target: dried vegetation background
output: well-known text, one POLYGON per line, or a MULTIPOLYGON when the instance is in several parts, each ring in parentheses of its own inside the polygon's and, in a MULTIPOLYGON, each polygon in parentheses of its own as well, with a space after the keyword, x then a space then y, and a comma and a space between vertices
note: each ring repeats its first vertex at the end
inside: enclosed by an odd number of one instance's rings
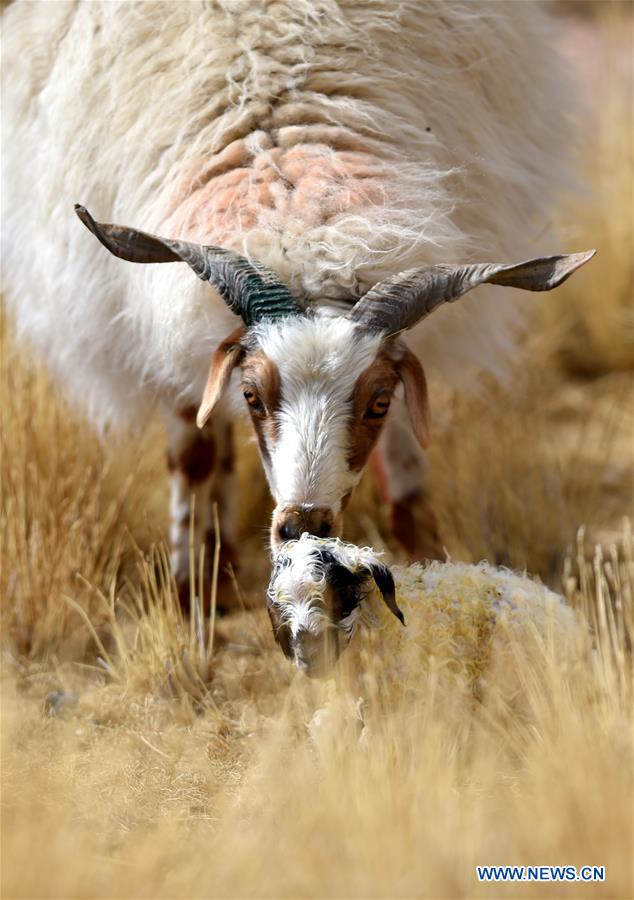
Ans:
MULTIPOLYGON (((632 537, 625 519, 631 512, 634 420, 634 313, 632 305, 632 160, 630 4, 586 4, 586 16, 562 24, 564 48, 575 63, 583 56, 596 62, 588 77, 585 137, 579 148, 578 169, 587 191, 560 211, 566 247, 599 247, 597 259, 557 294, 534 299, 535 317, 509 385, 482 384, 476 397, 447 397, 435 386, 434 499, 448 551, 455 558, 524 567, 561 591, 588 616, 595 652, 582 670, 561 671, 546 647, 538 659, 522 662, 528 705, 521 714, 500 704, 493 682, 480 705, 472 702, 459 682, 442 678, 432 666, 415 697, 383 701, 369 747, 344 730, 317 750, 307 739, 306 724, 319 701, 319 689, 293 673, 272 642, 262 603, 268 568, 265 546, 269 499, 247 429, 240 461, 242 557, 235 602, 244 609, 219 623, 213 646, 177 610, 162 541, 166 531, 167 501, 163 439, 157 425, 139 441, 98 444, 2 322, 0 400, 2 503, 0 516, 2 643, 2 897, 26 897, 396 896, 455 897, 492 896, 492 888, 475 881, 475 864, 606 865, 605 885, 524 885, 525 896, 632 897, 632 537)), ((385 547, 386 518, 370 476, 350 509, 348 538, 385 547)), ((517 896, 513 885, 495 885, 495 896, 517 896)))

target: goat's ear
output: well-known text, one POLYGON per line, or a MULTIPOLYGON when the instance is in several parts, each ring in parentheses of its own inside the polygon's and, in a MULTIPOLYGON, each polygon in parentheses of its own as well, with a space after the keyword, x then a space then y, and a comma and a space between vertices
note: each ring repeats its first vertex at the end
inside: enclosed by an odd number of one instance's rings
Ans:
POLYGON ((226 338, 214 353, 210 364, 207 381, 197 416, 196 422, 199 429, 204 426, 227 386, 235 366, 240 363, 244 355, 244 349, 241 344, 241 340, 245 333, 245 329, 240 327, 226 338))
POLYGON ((404 388, 406 404, 415 436, 423 449, 427 449, 429 445, 431 436, 431 418, 426 378, 422 365, 412 351, 402 344, 402 355, 399 363, 400 375, 404 388))
POLYGON ((405 622, 403 614, 396 602, 395 586, 393 577, 388 567, 379 563, 375 563, 370 566, 370 571, 381 594, 385 603, 390 610, 400 621, 405 626, 405 622))

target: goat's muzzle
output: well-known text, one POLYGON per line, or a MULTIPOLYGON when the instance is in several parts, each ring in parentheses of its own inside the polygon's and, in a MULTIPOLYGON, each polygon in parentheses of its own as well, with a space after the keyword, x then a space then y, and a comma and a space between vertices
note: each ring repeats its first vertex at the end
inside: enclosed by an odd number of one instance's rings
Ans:
POLYGON ((279 543, 300 538, 301 534, 308 533, 318 537, 328 537, 333 535, 336 530, 335 517, 331 509, 324 507, 317 507, 307 504, 302 505, 288 506, 276 509, 273 519, 272 536, 274 542, 279 543))

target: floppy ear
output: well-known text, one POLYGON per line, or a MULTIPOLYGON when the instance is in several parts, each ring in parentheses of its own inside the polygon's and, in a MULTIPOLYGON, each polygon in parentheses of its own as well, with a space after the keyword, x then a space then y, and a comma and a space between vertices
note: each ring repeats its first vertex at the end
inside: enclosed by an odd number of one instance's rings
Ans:
POLYGON ((415 436, 423 449, 427 449, 429 445, 431 436, 431 418, 425 373, 419 361, 412 351, 403 345, 403 354, 399 363, 401 380, 404 386, 406 404, 415 436))
POLYGON ((392 613, 405 625, 404 615, 396 603, 395 588, 393 577, 389 569, 384 565, 377 563, 371 565, 369 568, 377 586, 381 593, 384 601, 392 613))
POLYGON ((244 349, 240 342, 245 333, 245 329, 241 326, 228 336, 220 345, 213 355, 210 364, 207 381, 196 419, 197 426, 201 428, 205 425, 214 408, 227 386, 234 368, 242 359, 244 355, 244 349))

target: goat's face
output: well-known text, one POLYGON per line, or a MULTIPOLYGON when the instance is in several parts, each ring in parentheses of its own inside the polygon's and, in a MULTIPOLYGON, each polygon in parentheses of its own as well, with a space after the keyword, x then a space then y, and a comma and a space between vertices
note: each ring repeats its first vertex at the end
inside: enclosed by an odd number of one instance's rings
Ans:
POLYGON ((414 431, 423 448, 428 444, 429 420, 425 377, 419 362, 396 335, 413 326, 443 303, 450 302, 480 284, 489 283, 540 291, 555 288, 592 257, 594 252, 539 258, 511 266, 487 263, 424 266, 401 272, 374 285, 343 318, 307 317, 286 286, 265 266, 223 248, 164 238, 131 228, 97 223, 83 206, 75 206, 80 219, 109 251, 121 258, 138 263, 186 262, 202 280, 209 280, 245 325, 224 341, 213 356, 197 422, 202 428, 238 365, 242 368, 242 388, 258 437, 261 456, 276 503, 271 538, 273 546, 308 531, 324 536, 339 532, 341 514, 378 437, 396 385, 401 379, 414 431))
POLYGON ((345 318, 287 320, 283 323, 258 326, 253 335, 253 350, 247 356, 242 367, 242 388, 257 435, 262 460, 276 504, 271 533, 272 547, 308 532, 321 537, 340 534, 342 514, 380 432, 399 378, 397 354, 375 334, 364 332, 345 318))
POLYGON ((372 551, 331 539, 321 540, 305 533, 300 540, 283 543, 277 554, 267 594, 267 607, 273 628, 274 637, 286 656, 310 677, 323 677, 329 673, 355 632, 361 603, 376 585, 389 609, 404 623, 402 614, 396 605, 394 583, 389 569, 379 561, 372 551))
POLYGON ((216 366, 241 366, 241 388, 257 436, 261 459, 276 503, 271 530, 272 548, 305 532, 321 537, 340 534, 342 513, 382 429, 396 385, 404 380, 408 405, 422 442, 427 442, 427 399, 424 376, 420 364, 400 340, 385 338, 343 317, 296 318, 256 325, 240 336, 233 335, 229 347, 218 354, 216 366))

